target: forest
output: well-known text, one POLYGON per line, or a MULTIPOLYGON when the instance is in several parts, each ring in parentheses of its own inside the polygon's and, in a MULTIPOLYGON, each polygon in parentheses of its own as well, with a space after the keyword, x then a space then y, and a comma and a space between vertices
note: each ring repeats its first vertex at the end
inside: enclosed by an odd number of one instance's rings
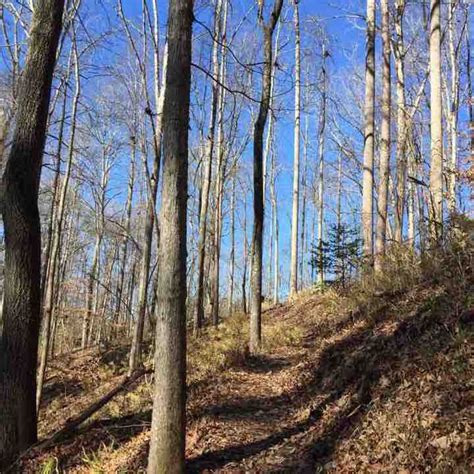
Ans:
POLYGON ((473 0, 0 0, 0 473, 213 473, 466 473, 474 471, 474 189, 473 0))

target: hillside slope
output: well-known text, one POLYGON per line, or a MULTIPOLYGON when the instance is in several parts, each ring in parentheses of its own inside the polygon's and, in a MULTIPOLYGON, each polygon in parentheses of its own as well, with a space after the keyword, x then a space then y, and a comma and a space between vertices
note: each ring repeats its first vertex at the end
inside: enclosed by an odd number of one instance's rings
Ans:
MULTIPOLYGON (((187 455, 189 472, 473 472, 473 423, 473 294, 472 249, 464 249, 420 264, 409 258, 395 269, 387 265, 382 277, 358 284, 342 294, 330 289, 323 294, 306 292, 290 303, 268 309, 264 315, 265 352, 259 357, 249 358, 246 354, 246 321, 241 315, 228 321, 219 332, 210 330, 200 341, 190 340, 187 455)), ((151 386, 149 377, 134 385, 129 393, 118 396, 76 432, 47 449, 33 451, 16 468, 23 472, 140 472, 146 465, 151 407, 150 402, 151 386)), ((41 427, 44 436, 60 427, 68 417, 81 410, 119 381, 126 358, 126 348, 116 348, 100 356, 92 352, 72 355, 56 363, 50 377, 41 427)))

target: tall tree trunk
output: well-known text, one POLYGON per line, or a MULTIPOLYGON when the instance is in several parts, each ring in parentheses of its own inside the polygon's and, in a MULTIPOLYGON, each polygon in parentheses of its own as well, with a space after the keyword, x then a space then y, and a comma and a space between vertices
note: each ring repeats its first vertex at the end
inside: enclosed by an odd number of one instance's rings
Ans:
POLYGON ((96 235, 94 248, 93 259, 90 268, 88 278, 86 298, 86 304, 85 313, 83 319, 81 341, 81 349, 85 349, 87 345, 88 336, 93 316, 94 302, 94 288, 96 287, 98 279, 98 270, 102 240, 102 234, 101 230, 98 230, 96 235))
POLYGON ((243 237, 242 241, 243 247, 243 261, 242 280, 241 284, 242 300, 242 312, 246 315, 248 310, 247 303, 246 289, 247 287, 247 277, 248 255, 247 227, 247 203, 244 197, 244 207, 243 232, 243 237))
POLYGON ((250 352, 254 354, 259 351, 261 343, 262 263, 264 210, 263 195, 263 175, 262 171, 263 153, 263 136, 269 108, 271 90, 272 54, 272 38, 274 30, 280 16, 283 0, 275 0, 272 13, 268 24, 262 24, 264 35, 264 66, 262 88, 259 111, 254 127, 253 171, 254 193, 254 223, 252 239, 251 282, 251 288, 252 292, 251 299, 250 330, 250 352))
POLYGON ((96 313, 98 301, 98 288, 100 268, 100 259, 102 243, 104 234, 105 222, 106 193, 109 180, 110 167, 108 162, 107 151, 105 145, 102 152, 100 188, 98 193, 96 205, 96 232, 93 257, 88 278, 86 297, 86 310, 83 319, 81 342, 81 349, 85 349, 88 344, 89 336, 93 318, 96 313))
MULTIPOLYGON (((270 102, 269 109, 271 113, 268 120, 268 124, 263 155, 263 182, 262 186, 263 190, 263 201, 265 204, 266 198, 268 169, 268 158, 270 155, 272 147, 273 148, 275 115, 272 111, 274 99, 275 76, 277 71, 279 50, 279 41, 282 23, 279 22, 275 33, 274 54, 272 68, 270 102)), ((274 246, 273 248, 274 233, 272 224, 270 238, 270 253, 268 261, 268 278, 271 278, 273 261, 272 259, 274 246)), ((273 284, 269 281, 269 287, 273 284)))
POLYGON ((396 84, 397 96, 397 150, 396 154, 397 166, 397 184, 395 196, 396 196, 394 214, 394 233, 395 241, 400 244, 403 240, 403 233, 405 202, 406 198, 407 152, 408 131, 407 128, 407 116, 405 93, 405 79, 404 64, 405 54, 403 28, 403 23, 405 7, 405 0, 397 0, 395 20, 396 39, 394 43, 394 51, 397 82, 396 84))
MULTIPOLYGON (((195 334, 199 333, 202 327, 204 319, 204 285, 205 263, 207 224, 207 219, 210 189, 212 172, 212 159, 214 152, 216 119, 220 89, 217 82, 213 82, 212 87, 212 98, 210 120, 208 132, 206 156, 202 175, 201 198, 201 203, 199 221, 198 256, 198 283, 194 321, 194 330, 195 334)), ((214 38, 212 52, 212 61, 213 75, 219 82, 219 43, 221 28, 221 20, 222 0, 217 0, 214 19, 214 38)))
POLYGON ((340 231, 342 223, 342 153, 339 153, 338 160, 337 188, 336 216, 336 223, 338 231, 337 236, 337 247, 340 248, 340 231))
POLYGON ((299 0, 294 0, 294 19, 295 41, 295 110, 294 133, 294 152, 293 171, 292 216, 291 239, 290 283, 290 296, 295 294, 298 290, 298 242, 299 220, 300 181, 300 148, 301 100, 301 71, 300 48, 300 35, 299 12, 299 0))
POLYGON ((407 139, 407 152, 409 153, 408 170, 409 179, 407 185, 407 235, 408 245, 413 249, 415 245, 415 211, 416 207, 415 205, 416 191, 415 184, 413 179, 416 173, 415 152, 414 142, 412 132, 407 139))
POLYGON ((276 187, 276 157, 274 147, 272 150, 271 171, 270 194, 272 209, 273 244, 273 295, 273 303, 278 305, 279 297, 279 240, 278 217, 278 211, 276 187))
POLYGON ((186 253, 188 145, 191 51, 193 0, 170 0, 168 20, 168 63, 163 114, 163 178, 160 217, 162 238, 158 253, 159 279, 157 301, 158 310, 156 328, 155 355, 155 381, 148 473, 153 474, 160 472, 185 472, 185 409, 186 387, 186 253))
POLYGON ((0 468, 6 466, 15 454, 33 444, 37 438, 36 406, 35 401, 38 339, 40 319, 41 239, 38 205, 38 192, 52 81, 58 43, 61 30, 64 0, 38 0, 35 5, 29 38, 29 47, 17 98, 16 124, 9 156, 1 184, 1 208, 4 224, 5 242, 4 291, 3 324, 0 336, 0 445, 0 468))
POLYGON ((43 319, 42 323, 43 327, 41 352, 40 357, 40 363, 37 380, 36 405, 39 412, 49 350, 52 314, 54 309, 54 292, 56 285, 56 271, 58 263, 65 211, 74 154, 77 112, 81 91, 81 87, 79 69, 79 58, 74 32, 73 35, 73 51, 74 71, 75 89, 72 106, 71 117, 71 126, 68 159, 62 185, 57 209, 55 214, 56 220, 52 237, 49 262, 48 260, 49 268, 45 288, 45 295, 43 311, 43 319))
MULTIPOLYGON (((455 213, 456 209, 456 195, 457 173, 458 137, 458 126, 459 104, 460 87, 459 80, 458 57, 458 49, 455 43, 455 25, 456 7, 459 2, 456 0, 450 0, 449 8, 448 31, 449 58, 451 73, 451 85, 450 89, 451 99, 451 107, 449 113, 450 147, 449 173, 448 182, 448 206, 451 214, 455 213)), ((458 41, 460 45, 462 41, 462 34, 458 41)))
POLYGON ((215 198, 214 241, 214 256, 212 268, 212 279, 211 283, 212 297, 212 321, 214 326, 218 325, 219 319, 220 267, 220 255, 222 232, 222 219, 224 191, 224 184, 226 165, 224 158, 225 149, 224 142, 224 112, 226 93, 225 89, 226 81, 226 64, 227 42, 226 37, 228 4, 228 0, 223 0, 223 23, 221 29, 221 48, 219 78, 220 82, 224 87, 219 87, 219 94, 217 112, 217 126, 218 130, 217 134, 216 153, 217 161, 216 165, 215 198))
POLYGON ((43 264, 41 280, 41 291, 42 301, 43 303, 46 289, 46 282, 49 271, 50 256, 53 237, 55 218, 55 213, 57 205, 59 189, 59 181, 61 168, 64 131, 66 123, 67 99, 68 98, 67 91, 68 89, 74 48, 71 48, 70 54, 64 82, 63 100, 61 110, 61 117, 59 121, 58 140, 55 159, 56 158, 52 188, 52 194, 49 212, 48 228, 46 235, 46 244, 44 250, 43 264))
MULTIPOLYGON (((114 319, 114 324, 118 324, 121 319, 121 313, 123 305, 124 285, 128 253, 128 244, 130 236, 131 220, 132 205, 135 182, 136 143, 136 135, 133 135, 130 139, 131 158, 129 167, 128 186, 127 197, 125 207, 125 214, 123 218, 123 234, 121 243, 119 272, 117 285, 115 310, 114 319)), ((112 334, 116 333, 112 330, 112 334)))
MULTIPOLYGON (((270 155, 270 150, 272 143, 272 139, 274 131, 274 113, 270 113, 268 124, 264 150, 263 153, 263 182, 262 186, 263 190, 263 201, 266 202, 266 184, 268 172, 267 171, 268 158, 270 155)), ((275 34, 274 52, 272 68, 271 83, 270 102, 269 106, 270 112, 273 106, 275 82, 275 76, 278 64, 279 46, 281 27, 282 23, 279 21, 275 34)))
POLYGON ((144 230, 142 255, 139 286, 137 319, 135 325, 129 359, 129 367, 128 374, 130 377, 139 364, 141 357, 141 352, 147 303, 149 277, 150 269, 151 252, 153 239, 153 230, 155 223, 156 203, 160 170, 163 114, 165 86, 164 78, 167 70, 167 61, 165 58, 163 68, 163 83, 156 98, 157 116, 156 123, 154 129, 154 142, 155 152, 152 173, 149 177, 148 166, 145 159, 144 163, 148 184, 148 190, 147 211, 144 230))
POLYGON ((229 269, 228 297, 228 316, 232 316, 233 312, 234 300, 234 285, 235 263, 235 196, 235 185, 236 177, 234 174, 232 177, 231 195, 230 208, 230 244, 229 269))
POLYGON ((327 79, 326 62, 327 52, 323 41, 322 50, 321 95, 322 109, 320 113, 319 132, 318 131, 319 141, 318 151, 319 159, 318 200, 318 255, 318 280, 320 284, 324 283, 324 249, 323 245, 324 229, 324 153, 326 121, 327 93, 327 79))
POLYGON ((379 271, 386 248, 387 217, 388 211, 388 194, 390 171, 390 133, 391 111, 391 59, 390 36, 388 0, 381 0, 382 31, 383 55, 382 80, 382 102, 381 106, 382 110, 381 136, 380 153, 380 173, 377 206, 377 219, 375 249, 375 269, 379 271))
POLYGON ((430 235, 432 241, 436 242, 441 238, 442 232, 443 208, 443 141, 442 118, 441 75, 441 45, 440 0, 431 0, 430 37, 430 111, 431 156, 430 177, 430 201, 429 205, 430 235))
POLYGON ((299 288, 303 289, 307 283, 307 265, 304 257, 307 255, 307 241, 306 237, 307 221, 307 208, 308 186, 307 173, 308 175, 308 149, 309 127, 309 122, 308 115, 305 116, 305 126, 303 142, 303 173, 301 183, 302 191, 301 220, 300 239, 301 243, 300 247, 301 251, 301 255, 299 265, 300 278, 299 281, 299 288))
POLYGON ((373 252, 373 199, 374 177, 374 138, 375 128, 374 124, 375 118, 375 10, 376 12, 375 0, 367 0, 367 10, 366 19, 367 23, 366 40, 365 85, 364 122, 364 146, 363 169, 362 224, 363 252, 365 257, 371 264, 373 252))

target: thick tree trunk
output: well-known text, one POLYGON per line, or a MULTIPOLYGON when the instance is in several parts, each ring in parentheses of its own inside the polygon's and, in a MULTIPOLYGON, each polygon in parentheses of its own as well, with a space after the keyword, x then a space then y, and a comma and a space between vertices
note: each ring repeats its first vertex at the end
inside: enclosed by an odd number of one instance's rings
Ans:
POLYGON ((375 0, 367 0, 367 27, 365 75, 364 134, 363 184, 362 211, 362 226, 363 252, 366 259, 371 263, 373 252, 373 198, 374 176, 374 135, 375 129, 374 125, 375 115, 375 31, 375 0))
POLYGON ((148 473, 153 474, 164 472, 185 472, 185 409, 186 387, 186 254, 188 142, 190 87, 191 48, 193 5, 192 0, 170 0, 168 22, 168 63, 163 114, 163 182, 160 218, 162 239, 158 254, 159 279, 157 301, 158 310, 157 314, 155 352, 155 382, 148 473))
POLYGON ((301 109, 300 105, 301 99, 301 71, 300 48, 300 35, 299 12, 299 0, 294 0, 294 18, 295 40, 295 110, 294 133, 294 150, 293 173, 293 190, 291 240, 290 282, 290 296, 295 294, 298 290, 298 242, 299 220, 300 181, 300 137, 301 109))
POLYGON ((433 242, 437 241, 441 238, 442 232, 443 208, 443 141, 442 118, 441 75, 441 31, 440 14, 441 4, 440 0, 431 0, 430 37, 430 103, 431 125, 430 129, 431 139, 430 193, 429 211, 430 231, 430 236, 433 242))
POLYGON ((261 343, 261 321, 262 287, 263 226, 264 220, 263 185, 263 174, 262 170, 263 154, 263 136, 269 108, 271 88, 272 56, 272 38, 274 30, 280 16, 283 0, 275 0, 269 23, 262 25, 264 34, 264 67, 261 100, 257 119, 254 125, 253 173, 254 193, 254 223, 252 239, 251 272, 251 287, 252 293, 251 298, 250 331, 250 352, 254 354, 259 351, 261 343))
POLYGON ((390 132, 391 110, 391 81, 390 72, 391 56, 390 39, 389 16, 388 0, 381 0, 382 32, 383 54, 382 81, 382 102, 381 106, 382 110, 381 136, 380 153, 380 172, 377 207, 377 219, 375 249, 375 269, 379 271, 386 248, 387 216, 388 212, 388 194, 390 171, 390 132))
POLYGON ((62 24, 64 0, 38 0, 35 4, 29 40, 29 48, 18 95, 15 132, 1 187, 1 207, 4 224, 5 239, 4 296, 3 325, 0 337, 0 435, 0 465, 6 466, 14 455, 34 443, 37 438, 36 409, 35 398, 37 353, 40 316, 41 241, 38 205, 38 192, 52 80, 58 43, 62 24))

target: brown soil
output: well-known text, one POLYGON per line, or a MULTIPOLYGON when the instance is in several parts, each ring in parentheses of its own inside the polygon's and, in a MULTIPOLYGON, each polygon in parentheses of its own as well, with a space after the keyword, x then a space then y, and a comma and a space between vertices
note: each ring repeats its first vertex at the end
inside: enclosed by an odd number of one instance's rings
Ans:
MULTIPOLYGON (((288 344, 215 374, 190 382, 188 403, 187 464, 189 472, 410 472, 473 472, 472 454, 473 444, 473 320, 445 288, 420 285, 401 295, 388 296, 368 310, 349 311, 343 296, 333 302, 329 311, 327 297, 310 295, 265 312, 265 332, 278 325, 282 330, 299 327, 303 335, 297 343, 288 344)), ((149 438, 151 378, 147 375, 128 394, 119 396, 70 437, 45 450, 32 450, 17 468, 22 472, 72 472, 136 473, 145 470, 149 438)), ((113 387, 122 376, 121 360, 126 360, 126 348, 117 348, 100 357, 95 351, 73 354, 54 362, 46 388, 40 426, 43 437, 62 427, 68 418, 78 413, 113 387)))

